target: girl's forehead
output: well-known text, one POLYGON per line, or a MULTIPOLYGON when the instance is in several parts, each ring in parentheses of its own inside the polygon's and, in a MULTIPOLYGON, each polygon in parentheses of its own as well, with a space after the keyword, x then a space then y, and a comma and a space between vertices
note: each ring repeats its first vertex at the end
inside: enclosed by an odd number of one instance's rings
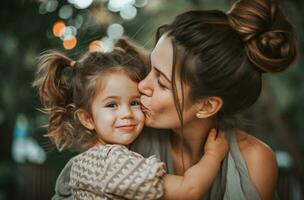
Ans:
POLYGON ((130 79, 126 76, 117 76, 115 75, 104 81, 101 88, 100 86, 96 91, 95 96, 92 103, 95 105, 99 105, 99 103, 105 103, 109 101, 116 100, 124 102, 128 102, 132 99, 139 98, 140 94, 138 90, 138 84, 130 79))
POLYGON ((107 90, 106 91, 111 93, 124 90, 129 91, 130 91, 135 88, 137 89, 137 85, 138 83, 132 80, 130 76, 126 73, 121 71, 116 71, 118 72, 114 72, 110 73, 103 77, 101 81, 102 89, 103 91, 107 90))

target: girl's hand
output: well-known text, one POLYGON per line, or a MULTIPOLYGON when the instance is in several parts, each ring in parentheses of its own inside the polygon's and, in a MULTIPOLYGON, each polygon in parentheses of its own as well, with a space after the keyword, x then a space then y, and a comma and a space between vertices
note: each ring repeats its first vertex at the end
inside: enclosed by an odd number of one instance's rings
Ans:
POLYGON ((225 136, 224 132, 219 132, 221 133, 217 134, 215 129, 212 129, 210 132, 206 141, 205 148, 204 147, 205 152, 204 156, 210 156, 214 158, 219 161, 222 161, 228 152, 229 150, 229 146, 228 141, 225 136))

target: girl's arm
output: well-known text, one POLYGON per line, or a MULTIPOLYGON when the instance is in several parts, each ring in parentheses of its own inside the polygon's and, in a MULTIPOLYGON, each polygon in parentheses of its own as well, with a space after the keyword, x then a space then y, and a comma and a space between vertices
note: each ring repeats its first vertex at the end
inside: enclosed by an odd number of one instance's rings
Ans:
POLYGON ((216 134, 215 130, 212 130, 209 135, 205 147, 205 153, 200 161, 196 164, 187 170, 183 176, 171 175, 164 175, 165 194, 162 199, 182 199, 180 200, 189 199, 200 199, 206 192, 213 181, 219 170, 222 161, 228 151, 228 142, 223 133, 220 133, 216 138, 216 134))

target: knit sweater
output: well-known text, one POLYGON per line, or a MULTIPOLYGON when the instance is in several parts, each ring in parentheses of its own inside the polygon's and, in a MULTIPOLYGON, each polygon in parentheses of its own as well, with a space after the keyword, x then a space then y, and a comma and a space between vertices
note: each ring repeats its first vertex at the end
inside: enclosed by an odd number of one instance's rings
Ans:
POLYGON ((164 195, 164 189, 162 177, 165 173, 165 165, 158 159, 154 156, 145 158, 139 154, 129 150, 125 146, 119 145, 110 145, 108 144, 95 146, 71 159, 71 166, 69 186, 71 188, 73 199, 103 199, 112 199, 116 200, 125 199, 157 199, 164 195))

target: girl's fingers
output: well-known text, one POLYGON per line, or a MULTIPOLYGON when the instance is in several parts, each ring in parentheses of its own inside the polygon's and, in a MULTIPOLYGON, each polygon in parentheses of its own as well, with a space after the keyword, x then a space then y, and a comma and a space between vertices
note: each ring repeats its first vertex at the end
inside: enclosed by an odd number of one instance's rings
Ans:
POLYGON ((212 128, 210 132, 209 133, 207 140, 212 141, 214 141, 216 138, 217 133, 216 135, 216 129, 212 128))
POLYGON ((222 130, 220 133, 219 131, 218 137, 220 138, 224 138, 222 139, 226 138, 225 134, 222 130))

